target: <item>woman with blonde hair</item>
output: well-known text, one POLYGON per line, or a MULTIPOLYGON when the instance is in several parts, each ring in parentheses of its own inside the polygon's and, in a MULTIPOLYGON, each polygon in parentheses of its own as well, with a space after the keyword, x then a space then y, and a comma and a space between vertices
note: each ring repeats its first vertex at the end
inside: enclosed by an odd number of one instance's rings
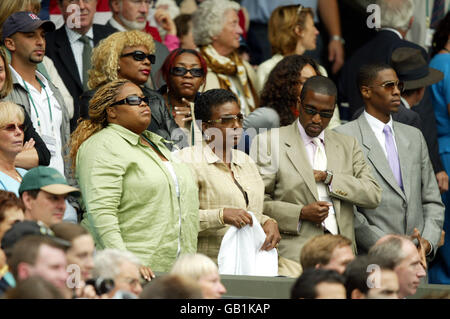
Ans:
POLYGON ((194 254, 184 254, 179 257, 174 264, 170 272, 170 275, 178 275, 192 279, 198 283, 201 289, 204 299, 220 299, 223 294, 226 293, 226 289, 221 282, 217 266, 212 259, 205 255, 200 253, 196 253, 194 254))
MULTIPOLYGON (((285 57, 291 55, 302 55, 308 50, 315 50, 317 37, 319 33, 314 24, 314 14, 312 9, 298 5, 278 6, 272 13, 268 25, 268 33, 269 39, 272 49, 272 58, 260 64, 257 71, 258 82, 262 91, 268 79, 269 75, 276 65, 285 57)), ((330 129, 340 125, 340 120, 338 107, 336 107, 331 121, 328 127, 330 129)), ((328 76, 327 71, 321 65, 317 65, 320 75, 328 76)), ((262 103, 261 106, 267 106, 262 103)), ((290 105, 285 107, 292 107, 290 105)))
POLYGON ((97 249, 112 248, 131 251, 140 259, 143 265, 157 271, 168 271, 179 254, 184 253, 193 253, 197 250, 198 220, 198 189, 189 169, 185 164, 173 162, 171 152, 165 147, 162 137, 146 130, 151 120, 151 111, 148 105, 149 99, 138 86, 129 80, 119 79, 108 83, 98 89, 91 100, 89 107, 89 119, 82 121, 72 135, 70 154, 86 210, 82 223, 90 231, 93 236, 97 249))
POLYGON ((98 46, 94 48, 92 58, 92 67, 89 71, 88 87, 92 90, 86 92, 81 96, 80 107, 80 115, 83 119, 88 117, 89 101, 100 86, 115 80, 122 79, 126 79, 132 82, 141 88, 145 96, 149 98, 152 117, 148 130, 153 132, 161 136, 168 141, 177 140, 177 133, 183 134, 176 123, 173 117, 168 111, 161 95, 155 91, 144 86, 149 77, 152 65, 155 61, 155 46, 152 38, 149 34, 137 30, 117 32, 109 36, 101 41, 98 46))

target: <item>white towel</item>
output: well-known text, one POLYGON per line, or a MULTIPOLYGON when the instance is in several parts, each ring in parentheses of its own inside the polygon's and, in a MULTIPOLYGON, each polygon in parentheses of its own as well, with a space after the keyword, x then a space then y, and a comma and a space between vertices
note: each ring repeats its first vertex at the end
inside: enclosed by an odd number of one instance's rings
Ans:
POLYGON ((266 238, 264 231, 252 212, 248 212, 252 215, 253 226, 247 225, 241 229, 231 226, 223 238, 218 256, 219 274, 238 275, 271 276, 278 276, 278 254, 275 248, 269 251, 261 250, 260 249, 266 238))

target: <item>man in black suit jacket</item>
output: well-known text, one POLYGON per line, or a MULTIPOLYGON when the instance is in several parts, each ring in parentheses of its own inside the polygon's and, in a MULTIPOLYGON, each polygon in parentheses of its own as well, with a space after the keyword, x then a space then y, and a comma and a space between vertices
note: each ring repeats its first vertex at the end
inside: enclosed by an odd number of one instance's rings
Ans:
POLYGON ((74 114, 70 124, 71 128, 71 132, 76 128, 77 122, 80 115, 79 108, 79 98, 86 89, 82 82, 87 82, 87 75, 82 72, 91 66, 88 64, 84 70, 82 57, 84 45, 80 38, 87 35, 91 48, 97 45, 99 41, 105 38, 117 30, 110 27, 96 24, 92 24, 96 10, 97 0, 92 0, 88 2, 82 1, 79 2, 79 10, 75 10, 74 4, 70 5, 69 0, 57 0, 65 22, 62 27, 55 31, 46 35, 47 46, 46 55, 51 58, 63 81, 74 100, 74 114))

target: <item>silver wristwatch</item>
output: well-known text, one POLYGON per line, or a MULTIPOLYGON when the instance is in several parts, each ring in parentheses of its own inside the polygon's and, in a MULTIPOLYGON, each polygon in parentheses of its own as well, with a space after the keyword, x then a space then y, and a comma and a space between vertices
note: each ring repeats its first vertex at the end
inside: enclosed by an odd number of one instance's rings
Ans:
POLYGON ((325 181, 324 179, 324 184, 329 185, 332 179, 333 175, 333 173, 331 171, 327 170, 325 171, 327 175, 326 176, 325 181))

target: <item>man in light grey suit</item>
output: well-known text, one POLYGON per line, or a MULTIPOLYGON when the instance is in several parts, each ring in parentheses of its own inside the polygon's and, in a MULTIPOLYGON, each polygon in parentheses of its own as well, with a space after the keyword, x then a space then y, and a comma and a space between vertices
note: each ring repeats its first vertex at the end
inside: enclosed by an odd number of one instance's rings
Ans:
POLYGON ((264 214, 277 220, 282 238, 279 247, 279 254, 283 257, 299 263, 302 246, 312 237, 326 233, 340 234, 352 240, 353 251, 356 252, 354 228, 354 205, 374 209, 380 201, 381 190, 371 173, 371 169, 366 162, 356 139, 330 130, 325 130, 334 112, 337 90, 333 82, 328 78, 321 76, 313 76, 305 82, 299 102, 299 119, 289 126, 274 129, 258 134, 252 143, 251 155, 257 164, 265 185, 264 214))
POLYGON ((432 259, 435 254, 440 240, 444 217, 444 207, 441 200, 439 190, 429 157, 426 143, 422 134, 418 129, 392 120, 391 113, 397 111, 400 105, 400 95, 403 88, 403 83, 399 81, 395 71, 391 66, 383 64, 370 64, 360 68, 358 75, 358 86, 365 104, 365 111, 355 120, 335 129, 338 132, 356 137, 361 146, 366 159, 373 169, 373 173, 382 189, 381 204, 375 209, 370 209, 359 207, 355 213, 355 233, 359 253, 365 253, 382 237, 387 234, 413 235, 416 227, 422 236, 421 243, 427 257, 432 259))

